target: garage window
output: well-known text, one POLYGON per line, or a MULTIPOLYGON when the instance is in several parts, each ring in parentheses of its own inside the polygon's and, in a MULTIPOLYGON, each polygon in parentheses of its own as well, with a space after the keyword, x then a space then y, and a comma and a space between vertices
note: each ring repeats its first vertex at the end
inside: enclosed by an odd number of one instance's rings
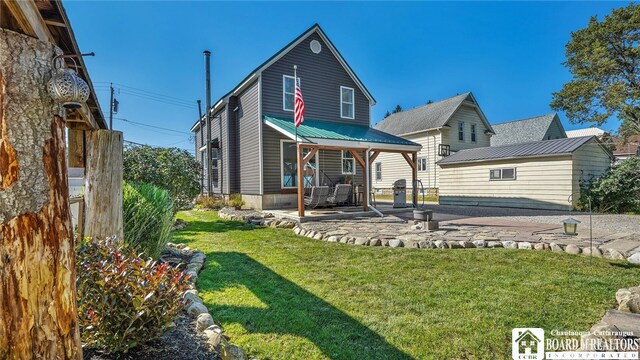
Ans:
POLYGON ((516 169, 514 168, 503 168, 499 169, 491 169, 490 172, 490 180, 515 180, 516 178, 516 169))

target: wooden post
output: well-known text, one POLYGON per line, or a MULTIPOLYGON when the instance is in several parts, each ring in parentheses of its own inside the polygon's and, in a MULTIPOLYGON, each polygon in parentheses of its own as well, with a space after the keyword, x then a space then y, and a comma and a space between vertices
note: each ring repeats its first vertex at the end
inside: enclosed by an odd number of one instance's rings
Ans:
POLYGON ((68 150, 69 162, 68 166, 72 168, 85 168, 85 131, 77 129, 68 129, 68 150))
POLYGON ((85 236, 96 238, 103 238, 115 236, 123 239, 123 209, 122 200, 123 194, 122 190, 123 174, 123 136, 121 132, 106 130, 95 130, 87 133, 86 143, 87 164, 85 178, 85 224, 84 228, 85 236))
POLYGON ((303 148, 302 144, 298 144, 297 149, 297 179, 298 185, 297 189, 298 193, 297 192, 298 198, 298 217, 305 217, 304 190, 304 174, 303 167, 304 169, 303 148))
POLYGON ((0 93, 0 359, 82 359, 82 351, 78 329, 74 258, 75 250, 70 215, 64 128, 64 120, 55 114, 57 108, 45 90, 48 77, 52 72, 52 59, 55 53, 52 45, 24 35, 0 29, 0 93))

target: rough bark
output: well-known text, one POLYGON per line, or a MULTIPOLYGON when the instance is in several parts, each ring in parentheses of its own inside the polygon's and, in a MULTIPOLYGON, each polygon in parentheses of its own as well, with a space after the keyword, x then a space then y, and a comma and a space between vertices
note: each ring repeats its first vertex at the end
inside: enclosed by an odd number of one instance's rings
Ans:
POLYGON ((85 236, 93 238, 104 238, 114 236, 123 238, 123 208, 122 204, 123 160, 123 133, 107 130, 87 131, 86 140, 86 158, 87 156, 85 195, 85 236))
POLYGON ((81 359, 82 355, 77 319, 74 258, 74 244, 70 217, 63 120, 56 115, 56 107, 46 91, 45 85, 52 72, 52 57, 60 51, 50 44, 0 28, 0 338, 0 359, 81 359))

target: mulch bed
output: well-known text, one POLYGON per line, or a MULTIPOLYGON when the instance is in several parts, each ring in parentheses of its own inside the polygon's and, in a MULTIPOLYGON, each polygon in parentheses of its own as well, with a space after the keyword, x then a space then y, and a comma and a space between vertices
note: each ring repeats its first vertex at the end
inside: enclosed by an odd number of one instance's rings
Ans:
POLYGON ((176 327, 168 332, 158 339, 132 349, 127 354, 107 354, 91 349, 84 349, 83 360, 184 360, 205 360, 214 360, 219 358, 217 353, 209 349, 205 337, 198 334, 195 327, 195 323, 190 320, 186 313, 182 312, 175 321, 176 327))

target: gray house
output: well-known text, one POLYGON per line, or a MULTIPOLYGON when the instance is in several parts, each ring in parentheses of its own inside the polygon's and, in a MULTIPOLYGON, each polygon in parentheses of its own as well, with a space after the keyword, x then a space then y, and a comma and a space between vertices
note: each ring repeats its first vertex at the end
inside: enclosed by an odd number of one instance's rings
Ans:
MULTIPOLYGON (((320 27, 316 24, 303 33, 255 69, 233 89, 219 99, 211 110, 211 158, 213 193, 226 195, 240 192, 248 206, 257 209, 297 207, 300 217, 304 215, 303 198, 305 191, 315 186, 333 186, 339 183, 350 183, 362 186, 364 195, 369 193, 369 165, 380 153, 389 151, 405 154, 410 167, 416 168, 416 154, 422 146, 415 143, 370 127, 370 109, 376 101, 320 27), (294 66, 295 64, 306 108, 304 123, 296 130, 293 124, 294 96, 294 66)), ((206 145, 202 141, 202 118, 190 129, 195 133, 197 160, 206 165, 206 145)), ((368 196, 363 196, 362 205, 368 209, 368 196)))
POLYGON ((491 146, 498 146, 538 141, 556 139, 567 138, 567 135, 557 113, 552 113, 545 115, 529 118, 505 122, 492 125, 496 135, 491 137, 491 146))

